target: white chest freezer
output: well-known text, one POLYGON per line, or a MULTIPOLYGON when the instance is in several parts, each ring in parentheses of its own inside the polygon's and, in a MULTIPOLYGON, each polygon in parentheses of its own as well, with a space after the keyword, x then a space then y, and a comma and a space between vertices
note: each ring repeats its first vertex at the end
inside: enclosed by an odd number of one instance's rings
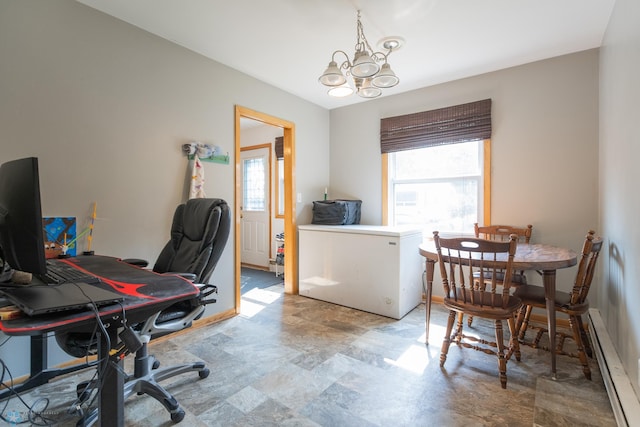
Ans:
POLYGON ((422 241, 422 234, 420 229, 408 227, 359 225, 299 225, 299 294, 305 296, 397 319, 401 318, 418 305, 422 299, 422 275, 424 268, 424 263, 419 253, 419 246, 422 241))

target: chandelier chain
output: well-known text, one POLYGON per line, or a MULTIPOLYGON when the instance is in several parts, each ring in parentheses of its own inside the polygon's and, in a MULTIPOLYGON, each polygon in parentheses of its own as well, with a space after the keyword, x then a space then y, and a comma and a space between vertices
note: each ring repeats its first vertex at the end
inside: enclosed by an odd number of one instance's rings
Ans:
POLYGON ((371 52, 371 57, 375 59, 378 54, 382 55, 386 60, 386 55, 381 52, 375 52, 370 45, 364 33, 363 24, 362 26, 360 11, 358 11, 357 20, 357 38, 356 51, 367 51, 371 52))

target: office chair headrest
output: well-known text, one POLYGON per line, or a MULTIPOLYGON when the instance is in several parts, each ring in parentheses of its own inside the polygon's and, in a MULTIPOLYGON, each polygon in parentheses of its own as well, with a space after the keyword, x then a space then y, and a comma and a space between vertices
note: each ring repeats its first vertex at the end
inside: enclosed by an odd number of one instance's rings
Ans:
POLYGON ((220 199, 190 199, 184 206, 182 214, 182 221, 181 228, 185 237, 192 241, 209 240, 209 236, 214 235, 220 221, 213 221, 215 228, 211 230, 211 215, 221 215, 220 210, 214 209, 220 205, 220 199))
POLYGON ((171 239, 160 253, 153 270, 160 273, 170 272, 195 273, 197 283, 207 283, 219 259, 226 244, 230 230, 230 212, 227 203, 221 199, 192 199, 178 206, 175 213, 171 230, 171 239))

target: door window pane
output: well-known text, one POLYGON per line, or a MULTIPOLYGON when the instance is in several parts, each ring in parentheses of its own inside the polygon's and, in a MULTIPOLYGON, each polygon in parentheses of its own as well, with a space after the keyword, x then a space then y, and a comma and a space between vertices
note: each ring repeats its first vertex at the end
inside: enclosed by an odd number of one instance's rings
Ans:
POLYGON ((243 209, 247 211, 263 211, 266 209, 265 188, 265 165, 264 158, 260 157, 248 159, 243 160, 243 171, 244 175, 243 186, 243 209))
POLYGON ((276 188, 276 192, 277 208, 276 217, 284 217, 284 199, 285 195, 284 190, 284 159, 277 159, 276 168, 276 180, 277 184, 276 188))

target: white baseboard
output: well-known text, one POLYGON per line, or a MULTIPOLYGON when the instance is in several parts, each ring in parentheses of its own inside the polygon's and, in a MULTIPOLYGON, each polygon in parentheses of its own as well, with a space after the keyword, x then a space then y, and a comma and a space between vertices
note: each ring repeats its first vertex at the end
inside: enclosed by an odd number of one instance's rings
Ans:
POLYGON ((606 328, 598 309, 589 309, 589 316, 590 327, 594 350, 604 381, 618 426, 640 426, 640 403, 615 349, 606 328))

